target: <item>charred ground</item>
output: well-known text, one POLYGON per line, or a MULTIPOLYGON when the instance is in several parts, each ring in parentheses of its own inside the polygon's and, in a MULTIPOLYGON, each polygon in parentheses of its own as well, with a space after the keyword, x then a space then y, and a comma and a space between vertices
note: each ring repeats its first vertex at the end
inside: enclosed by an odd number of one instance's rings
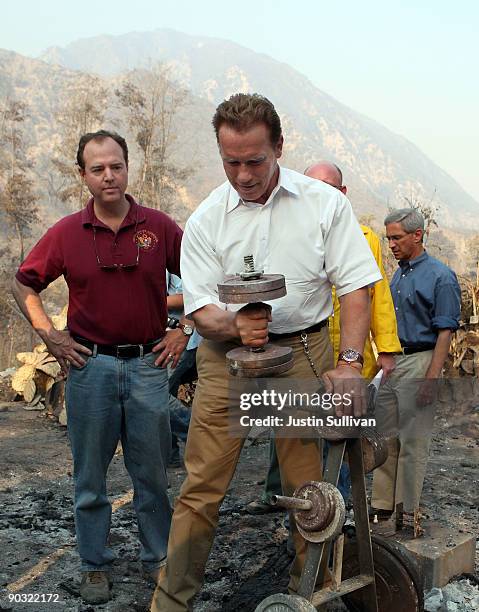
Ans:
MULTIPOLYGON (((66 430, 37 412, 25 410, 23 403, 3 403, 0 408, 0 610, 14 610, 19 612, 104 610, 111 612, 143 612, 148 610, 152 589, 142 578, 139 571, 137 530, 131 500, 131 488, 120 451, 115 457, 109 470, 109 491, 114 508, 110 543, 119 557, 113 572, 113 598, 108 604, 93 607, 82 604, 78 594, 79 568, 74 535, 72 466, 66 430), (8 594, 58 594, 59 603, 8 603, 8 594)), ((267 465, 268 447, 264 439, 247 441, 236 475, 221 508, 219 529, 207 568, 205 585, 194 607, 199 612, 250 611, 268 594, 286 590, 289 561, 286 552, 286 533, 281 513, 250 517, 244 510, 245 504, 259 496, 267 465)), ((424 507, 432 520, 476 535, 479 515, 477 408, 469 404, 460 410, 450 411, 443 406, 437 418, 424 494, 424 507)), ((172 499, 177 494, 185 473, 181 468, 169 471, 172 499)), ((333 609, 343 609, 339 603, 333 609)))

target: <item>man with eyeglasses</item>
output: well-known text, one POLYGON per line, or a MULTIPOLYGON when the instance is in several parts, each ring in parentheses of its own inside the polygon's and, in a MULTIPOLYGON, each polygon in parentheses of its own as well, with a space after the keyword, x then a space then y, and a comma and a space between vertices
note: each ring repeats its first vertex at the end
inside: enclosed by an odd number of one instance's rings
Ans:
POLYGON ((458 328, 460 315, 460 289, 455 273, 443 263, 428 254, 424 247, 424 218, 416 209, 407 208, 394 210, 385 218, 386 234, 390 248, 399 265, 390 283, 398 325, 398 332, 403 354, 396 356, 396 367, 379 391, 377 401, 378 424, 390 434, 387 461, 374 471, 371 513, 382 519, 389 518, 399 503, 406 515, 417 516, 425 474, 434 419, 434 410, 438 381, 448 354, 452 332, 458 328))
POLYGON ((155 582, 166 557, 171 511, 167 490, 166 466, 170 449, 167 364, 176 365, 189 338, 164 335, 167 322, 166 270, 179 275, 182 230, 165 213, 142 206, 126 192, 128 180, 128 149, 125 140, 115 132, 101 131, 86 134, 80 139, 77 156, 80 175, 92 196, 84 209, 62 219, 47 231, 21 264, 14 281, 13 294, 23 313, 67 374, 66 393, 68 428, 74 464, 75 501, 74 507, 77 541, 83 571, 80 593, 86 604, 105 603, 110 597, 109 571, 115 555, 107 546, 112 509, 106 493, 106 472, 121 438, 125 464, 132 480, 134 491, 133 503, 137 517, 141 547, 140 556, 145 576, 155 582), (63 274, 69 289, 68 330, 56 330, 42 303, 40 292, 63 274))

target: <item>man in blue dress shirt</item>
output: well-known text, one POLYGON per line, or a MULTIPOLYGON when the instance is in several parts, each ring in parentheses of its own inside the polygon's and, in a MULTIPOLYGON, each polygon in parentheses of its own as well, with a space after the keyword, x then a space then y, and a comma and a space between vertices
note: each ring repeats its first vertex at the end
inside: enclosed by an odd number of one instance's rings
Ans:
MULTIPOLYGON (((196 365, 196 354, 201 338, 196 329, 193 321, 183 319, 189 324, 185 331, 185 325, 177 328, 180 337, 186 345, 182 351, 176 367, 172 368, 168 364, 169 404, 171 436, 171 449, 168 467, 181 467, 180 451, 178 441, 186 442, 190 420, 191 412, 177 397, 180 385, 197 378, 196 365)), ((181 278, 166 271, 168 315, 178 322, 183 316, 183 291, 181 278)))
POLYGON ((372 510, 382 519, 391 515, 397 504, 402 503, 404 512, 411 513, 418 509, 424 480, 433 425, 436 389, 449 349, 452 332, 458 328, 460 313, 460 289, 455 273, 443 263, 432 257, 425 251, 423 243, 424 231, 424 219, 416 209, 395 209, 385 218, 386 233, 390 248, 399 265, 391 281, 391 289, 398 325, 398 332, 403 354, 396 357, 396 369, 381 388, 378 398, 378 420, 395 434, 389 441, 389 457, 385 464, 374 471, 372 503, 372 510))

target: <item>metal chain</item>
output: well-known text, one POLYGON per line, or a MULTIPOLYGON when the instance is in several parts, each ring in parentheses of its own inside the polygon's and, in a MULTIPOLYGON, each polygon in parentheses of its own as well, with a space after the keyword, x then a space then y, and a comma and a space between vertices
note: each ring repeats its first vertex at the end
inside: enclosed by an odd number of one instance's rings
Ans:
POLYGON ((310 365, 313 372, 318 380, 322 380, 319 374, 315 364, 311 356, 311 351, 309 350, 308 335, 305 333, 301 333, 301 342, 303 346, 303 350, 306 357, 310 365))

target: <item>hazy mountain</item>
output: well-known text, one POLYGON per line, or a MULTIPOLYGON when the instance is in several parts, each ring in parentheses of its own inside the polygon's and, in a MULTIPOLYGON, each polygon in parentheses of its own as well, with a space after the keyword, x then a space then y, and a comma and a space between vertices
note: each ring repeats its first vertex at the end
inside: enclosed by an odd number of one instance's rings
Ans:
MULTIPOLYGON (((79 40, 64 47, 51 47, 42 56, 42 60, 72 69, 96 73, 105 77, 113 77, 125 71, 163 61, 169 63, 176 79, 213 106, 232 93, 239 91, 257 91, 269 97, 275 104, 282 117, 286 141, 285 160, 289 166, 301 170, 312 161, 322 158, 334 160, 343 168, 352 204, 358 212, 382 215, 387 205, 405 206, 404 197, 413 197, 427 203, 432 197, 441 207, 440 221, 442 225, 459 228, 479 227, 479 204, 452 178, 405 138, 392 132, 373 120, 352 110, 317 88, 302 74, 283 63, 233 43, 219 39, 191 36, 170 30, 161 30, 140 33, 135 32, 119 36, 102 36, 79 40)), ((209 167, 202 163, 202 185, 208 185, 209 167)))
MULTIPOLYGON (((79 89, 88 88, 89 74, 23 56, 13 52, 0 49, 0 103, 6 98, 16 99, 27 104, 28 112, 23 130, 29 158, 33 164, 31 174, 40 197, 39 204, 43 226, 72 211, 58 200, 58 192, 63 180, 54 171, 52 160, 56 156, 61 127, 56 119, 58 114, 70 97, 75 96, 79 89)), ((224 180, 214 135, 210 123, 215 107, 208 101, 191 95, 188 104, 178 112, 177 123, 179 132, 173 159, 180 167, 191 166, 195 171, 177 196, 187 209, 194 209, 202 198, 206 196, 213 187, 224 180)), ((118 130, 126 136, 130 146, 131 156, 130 169, 135 172, 138 160, 134 139, 125 125, 125 116, 120 110, 114 92, 122 77, 99 78, 109 93, 105 123, 101 127, 118 130)), ((75 161, 76 147, 69 155, 73 168, 75 161)), ((183 214, 180 221, 184 221, 189 214, 183 214)))

